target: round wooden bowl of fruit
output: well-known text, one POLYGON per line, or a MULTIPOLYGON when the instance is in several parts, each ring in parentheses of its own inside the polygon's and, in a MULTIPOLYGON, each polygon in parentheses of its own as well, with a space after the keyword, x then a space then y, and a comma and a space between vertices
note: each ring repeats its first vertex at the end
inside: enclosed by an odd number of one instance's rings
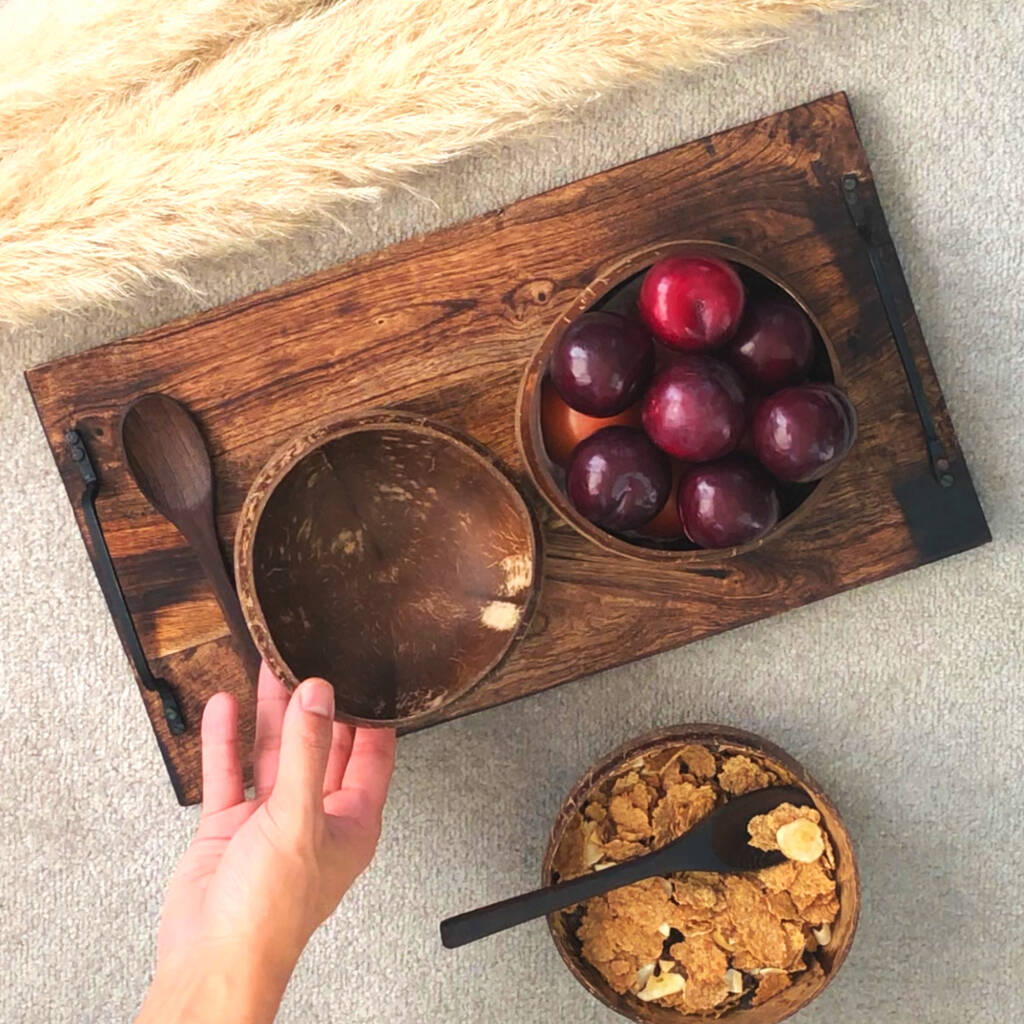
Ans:
POLYGON ((597 276, 554 324, 527 368, 519 397, 517 434, 532 476, 542 495, 572 526, 601 547, 636 558, 680 562, 719 559, 752 550, 806 517, 824 492, 828 477, 854 445, 857 420, 830 342, 807 304, 758 260, 733 247, 717 243, 682 241, 641 250, 597 276))

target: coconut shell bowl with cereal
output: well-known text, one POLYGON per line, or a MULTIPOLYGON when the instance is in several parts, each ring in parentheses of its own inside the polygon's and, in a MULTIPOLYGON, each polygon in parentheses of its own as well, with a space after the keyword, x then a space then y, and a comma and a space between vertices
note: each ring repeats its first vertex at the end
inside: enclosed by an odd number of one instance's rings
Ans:
POLYGON ((745 1024, 773 1024, 790 1016, 817 996, 836 974, 851 947, 859 911, 860 885, 850 837, 834 805, 801 765, 779 748, 754 734, 715 725, 682 725, 651 733, 624 744, 591 769, 574 787, 555 822, 543 863, 543 880, 548 886, 648 854, 687 832, 717 808, 738 796, 771 786, 796 786, 809 797, 809 806, 784 805, 749 822, 750 845, 759 850, 780 851, 786 858, 776 866, 738 874, 685 872, 628 885, 549 916, 549 927, 560 954, 576 978, 598 999, 631 1020, 645 1024, 682 1024, 724 1017, 745 1024))

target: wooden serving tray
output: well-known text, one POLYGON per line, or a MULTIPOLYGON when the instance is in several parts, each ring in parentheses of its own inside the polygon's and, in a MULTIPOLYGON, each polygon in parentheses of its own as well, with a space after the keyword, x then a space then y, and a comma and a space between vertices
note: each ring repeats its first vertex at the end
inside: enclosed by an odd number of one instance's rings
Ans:
POLYGON ((496 673, 430 723, 484 709, 619 664, 692 641, 984 543, 990 536, 953 431, 897 259, 879 213, 885 267, 936 424, 951 459, 952 487, 940 487, 929 464, 921 425, 864 247, 842 200, 841 177, 858 174, 869 206, 878 202, 845 94, 837 94, 562 187, 476 219, 207 313, 33 369, 26 376, 52 451, 76 511, 83 482, 64 445, 64 431, 76 426, 84 435, 103 484, 97 508, 142 644, 154 670, 178 689, 188 726, 183 736, 169 735, 155 694, 142 692, 179 801, 200 800, 199 720, 204 702, 217 689, 232 689, 242 701, 246 729, 252 728, 253 695, 197 561, 176 530, 152 510, 127 474, 117 440, 118 417, 129 402, 146 391, 163 391, 184 403, 196 417, 212 451, 222 546, 230 554, 239 509, 256 471, 278 446, 315 419, 364 406, 392 406, 433 416, 488 445, 523 488, 541 523, 546 556, 541 596, 531 630, 496 673), (812 514, 757 551, 688 569, 633 560, 600 550, 556 516, 536 492, 517 444, 516 403, 524 369, 553 321, 600 270, 639 248, 676 239, 704 239, 735 245, 772 267, 813 309, 831 340, 860 421, 859 439, 812 514))

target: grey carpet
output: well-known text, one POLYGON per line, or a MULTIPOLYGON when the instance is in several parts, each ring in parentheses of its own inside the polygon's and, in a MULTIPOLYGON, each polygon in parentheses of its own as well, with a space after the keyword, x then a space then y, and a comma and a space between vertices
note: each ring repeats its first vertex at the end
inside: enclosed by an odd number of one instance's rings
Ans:
POLYGON ((449 167, 421 182, 422 198, 394 195, 380 208, 355 211, 350 237, 324 228, 245 258, 193 268, 207 295, 197 301, 169 288, 147 298, 74 318, 59 317, 0 340, 0 558, 0 816, 0 944, 4 963, 0 1015, 4 1021, 103 1024, 130 1019, 147 982, 162 888, 195 823, 195 811, 178 809, 21 378, 23 368, 270 285, 618 163, 843 88, 849 91, 938 371, 996 539, 988 548, 404 741, 379 858, 306 952, 280 1015, 281 1022, 607 1022, 616 1020, 565 972, 541 922, 452 954, 437 945, 436 922, 448 913, 533 884, 548 828, 570 783, 603 751, 643 729, 683 720, 725 721, 761 731, 801 757, 839 803, 856 837, 864 886, 863 920, 850 960, 833 986, 799 1018, 803 1024, 928 1021, 940 1024, 999 1024, 1024 1017, 1020 956, 1024 948, 1022 747, 1024 540, 1024 301, 1024 190, 1021 179, 1024 22, 1018 0, 901 0, 813 26, 798 38, 726 67, 600 102, 551 139, 514 143, 449 167))

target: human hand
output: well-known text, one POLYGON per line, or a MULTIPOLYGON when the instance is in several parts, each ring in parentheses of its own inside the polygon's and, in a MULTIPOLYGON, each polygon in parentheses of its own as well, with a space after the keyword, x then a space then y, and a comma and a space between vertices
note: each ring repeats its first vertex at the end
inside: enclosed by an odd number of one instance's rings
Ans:
POLYGON ((238 745, 238 708, 232 696, 220 692, 208 701, 202 720, 203 805, 198 831, 178 866, 167 892, 157 942, 157 970, 152 993, 168 995, 198 970, 230 974, 236 1012, 241 1004, 236 989, 248 981, 264 990, 253 999, 272 1006, 269 1017, 257 1012, 175 1018, 162 998, 158 1015, 147 1016, 150 998, 138 1020, 270 1020, 297 959, 313 931, 329 916, 347 889, 372 859, 380 831, 382 810, 394 763, 395 739, 393 730, 357 729, 333 721, 334 691, 324 680, 306 680, 291 696, 263 663, 259 678, 254 763, 255 798, 246 801, 238 745))

